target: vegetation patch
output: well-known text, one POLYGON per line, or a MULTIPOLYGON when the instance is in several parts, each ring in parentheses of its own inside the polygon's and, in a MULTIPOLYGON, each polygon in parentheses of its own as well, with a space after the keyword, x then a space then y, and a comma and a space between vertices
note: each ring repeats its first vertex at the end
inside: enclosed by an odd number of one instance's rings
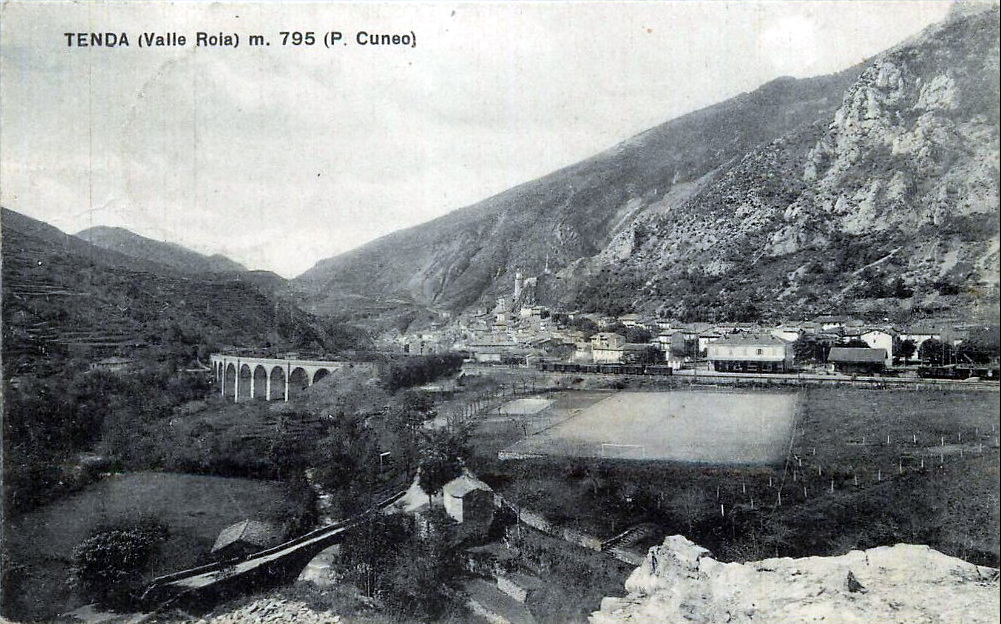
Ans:
POLYGON ((25 566, 18 578, 4 579, 5 616, 20 619, 49 618, 82 603, 67 585, 74 549, 101 528, 133 524, 153 517, 167 529, 168 537, 157 553, 150 558, 147 578, 194 566, 208 554, 220 530, 247 517, 281 522, 302 509, 290 509, 290 502, 281 484, 273 482, 165 473, 136 473, 108 477, 65 499, 42 507, 10 522, 3 536, 12 562, 25 566))

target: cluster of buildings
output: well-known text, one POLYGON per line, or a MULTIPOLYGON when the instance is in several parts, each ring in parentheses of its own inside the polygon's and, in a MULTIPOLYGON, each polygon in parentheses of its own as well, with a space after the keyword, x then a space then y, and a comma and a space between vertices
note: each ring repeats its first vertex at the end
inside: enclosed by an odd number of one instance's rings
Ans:
POLYGON ((509 302, 502 299, 492 311, 479 310, 459 317, 445 329, 432 328, 419 333, 419 352, 430 353, 451 350, 465 352, 478 363, 531 364, 538 361, 558 361, 584 364, 625 363, 660 363, 675 369, 705 366, 717 371, 754 373, 787 372, 807 365, 850 374, 876 374, 897 365, 916 362, 923 343, 931 339, 952 346, 960 345, 968 334, 962 327, 942 326, 895 327, 888 325, 870 325, 856 319, 829 316, 771 326, 751 323, 682 323, 660 319, 646 319, 634 314, 617 317, 573 313, 567 314, 552 313, 542 306, 525 306, 512 311, 509 302), (794 347, 804 335, 812 347, 794 347))
POLYGON ((536 304, 531 294, 538 284, 516 272, 512 295, 498 298, 495 307, 470 310, 453 319, 449 314, 427 328, 398 336, 395 345, 405 352, 419 354, 459 351, 478 363, 531 364, 540 360, 584 364, 665 364, 675 369, 701 366, 724 372, 787 372, 807 365, 852 374, 878 373, 897 364, 915 362, 923 344, 930 339, 953 347, 967 339, 968 329, 947 324, 901 327, 888 324, 870 324, 849 317, 827 316, 772 325, 752 323, 686 323, 631 314, 613 317, 584 313, 561 313, 536 304), (795 345, 805 336, 811 346, 795 345))

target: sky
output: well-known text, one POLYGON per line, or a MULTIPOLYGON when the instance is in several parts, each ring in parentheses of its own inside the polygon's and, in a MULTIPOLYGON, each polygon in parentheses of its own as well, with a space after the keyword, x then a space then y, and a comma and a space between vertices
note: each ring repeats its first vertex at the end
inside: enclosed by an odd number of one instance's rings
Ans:
POLYGON ((267 269, 292 278, 318 262, 398 229, 422 223, 588 157, 660 123, 753 89, 779 76, 809 77, 844 69, 894 45, 946 16, 950 3, 927 0, 593 2, 481 2, 150 3, 110 1, 3 3, 0 19, 0 195, 3 205, 72 233, 95 225, 117 226, 206 253, 221 253, 253 269, 267 269), (125 32, 129 47, 80 47, 68 44, 66 33, 125 32), (412 35, 416 45, 359 45, 356 33, 412 35), (185 35, 185 46, 140 48, 140 35, 151 32, 185 35), (239 47, 195 46, 197 32, 239 34, 239 47), (282 32, 316 32, 315 45, 282 45, 282 32), (262 34, 269 46, 249 46, 250 34, 262 34), (324 46, 324 33, 343 33, 333 47, 324 46))

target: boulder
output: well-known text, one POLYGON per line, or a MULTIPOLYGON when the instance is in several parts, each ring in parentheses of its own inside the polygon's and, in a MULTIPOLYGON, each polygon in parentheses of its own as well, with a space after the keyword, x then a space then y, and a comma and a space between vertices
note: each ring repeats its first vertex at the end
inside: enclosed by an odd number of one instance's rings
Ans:
POLYGON ((712 558, 709 552, 681 536, 669 536, 662 545, 651 548, 645 560, 626 581, 627 597, 603 599, 600 610, 590 616, 592 624, 675 622, 780 622, 787 624, 825 621, 891 624, 998 623, 1001 607, 997 569, 974 565, 923 546, 904 544, 853 552, 833 557, 779 558, 743 563, 723 563, 712 558))

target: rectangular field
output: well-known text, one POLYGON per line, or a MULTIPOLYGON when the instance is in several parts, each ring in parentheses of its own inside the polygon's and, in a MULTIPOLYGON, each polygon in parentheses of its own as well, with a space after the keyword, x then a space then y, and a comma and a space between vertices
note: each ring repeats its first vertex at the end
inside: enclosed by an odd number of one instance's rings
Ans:
POLYGON ((533 415, 549 407, 554 401, 539 397, 531 397, 512 400, 504 404, 499 410, 499 413, 513 415, 533 415))
POLYGON ((612 457, 693 462, 757 464, 780 461, 788 448, 796 415, 798 397, 796 393, 674 391, 670 392, 621 392, 590 406, 577 415, 547 430, 521 440, 504 451, 510 454, 585 457, 612 457))

